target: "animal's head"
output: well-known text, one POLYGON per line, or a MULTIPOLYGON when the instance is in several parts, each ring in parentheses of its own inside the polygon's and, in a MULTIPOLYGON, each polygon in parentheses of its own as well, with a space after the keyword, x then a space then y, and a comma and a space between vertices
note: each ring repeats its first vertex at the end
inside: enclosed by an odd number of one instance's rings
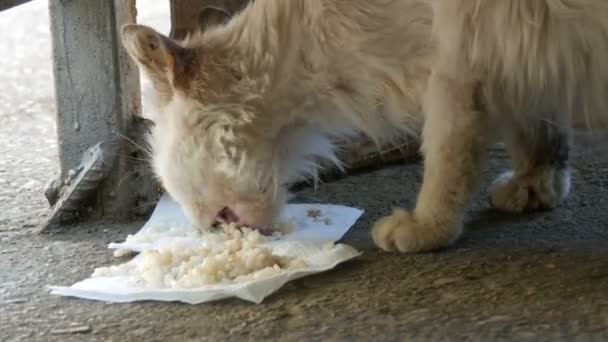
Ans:
POLYGON ((177 42, 147 27, 139 25, 127 25, 122 30, 123 43, 131 56, 152 82, 156 97, 158 109, 150 141, 153 152, 153 166, 164 187, 183 208, 193 223, 204 229, 220 219, 263 229, 271 228, 287 197, 286 184, 296 178, 316 170, 316 166, 310 157, 317 155, 333 156, 332 147, 327 139, 300 125, 287 113, 276 107, 279 95, 272 88, 271 77, 255 68, 256 61, 246 50, 235 48, 235 43, 222 38, 216 30, 182 42, 177 42))

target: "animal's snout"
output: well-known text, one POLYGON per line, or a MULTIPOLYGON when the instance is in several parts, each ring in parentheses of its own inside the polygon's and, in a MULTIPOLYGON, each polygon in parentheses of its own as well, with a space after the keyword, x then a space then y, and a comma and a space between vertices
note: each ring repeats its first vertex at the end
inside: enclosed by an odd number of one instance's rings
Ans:
POLYGON ((229 223, 238 223, 239 221, 239 217, 234 210, 233 210, 229 207, 224 207, 217 215, 217 220, 222 222, 229 223))

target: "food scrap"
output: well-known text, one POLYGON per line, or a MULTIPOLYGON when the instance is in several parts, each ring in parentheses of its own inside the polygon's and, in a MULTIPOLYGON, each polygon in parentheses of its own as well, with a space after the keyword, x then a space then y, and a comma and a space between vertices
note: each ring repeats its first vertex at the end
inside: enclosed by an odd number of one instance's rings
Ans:
POLYGON ((315 219, 316 219, 322 216, 321 210, 317 209, 310 209, 308 210, 307 211, 307 216, 312 218, 315 219))
POLYGON ((222 224, 222 229, 217 232, 205 234, 211 243, 192 248, 174 245, 158 250, 143 251, 140 256, 141 262, 135 265, 131 264, 97 268, 91 277, 107 277, 127 275, 132 276, 138 285, 147 288, 194 288, 212 284, 223 283, 240 282, 270 276, 288 269, 302 268, 307 265, 300 259, 274 255, 271 250, 261 245, 267 238, 255 230, 237 227, 233 224, 222 224))
POLYGON ((323 220, 323 213, 318 209, 310 209, 308 210, 307 211, 307 216, 312 218, 315 222, 322 222, 326 225, 331 225, 332 223, 331 219, 329 218, 324 218, 323 220))

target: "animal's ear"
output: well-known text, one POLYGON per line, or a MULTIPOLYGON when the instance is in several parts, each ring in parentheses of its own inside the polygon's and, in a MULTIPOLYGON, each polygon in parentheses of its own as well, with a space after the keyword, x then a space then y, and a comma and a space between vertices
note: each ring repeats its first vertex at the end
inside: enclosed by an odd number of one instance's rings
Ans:
POLYGON ((183 77, 188 75, 193 63, 195 59, 195 51, 181 46, 173 40, 157 32, 148 26, 130 24, 124 26, 121 33, 123 44, 128 52, 134 60, 150 74, 155 81, 166 81, 175 86, 183 77))
POLYGON ((199 19, 202 26, 203 30, 210 27, 214 26, 223 25, 227 24, 233 15, 225 9, 220 7, 212 6, 207 6, 201 11, 199 19))

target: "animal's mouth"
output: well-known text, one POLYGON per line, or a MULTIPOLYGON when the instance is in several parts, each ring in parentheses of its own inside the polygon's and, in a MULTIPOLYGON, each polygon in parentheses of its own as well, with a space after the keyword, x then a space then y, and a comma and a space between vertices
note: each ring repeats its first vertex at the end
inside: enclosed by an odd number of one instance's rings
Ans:
POLYGON ((220 221, 223 223, 234 223, 239 222, 239 216, 229 207, 223 207, 218 213, 216 217, 216 221, 220 221))
POLYGON ((275 230, 271 227, 252 225, 240 222, 240 218, 232 209, 228 207, 224 207, 217 215, 213 223, 213 227, 219 227, 224 224, 234 224, 239 229, 243 228, 247 228, 259 231, 262 235, 271 236, 275 230))

